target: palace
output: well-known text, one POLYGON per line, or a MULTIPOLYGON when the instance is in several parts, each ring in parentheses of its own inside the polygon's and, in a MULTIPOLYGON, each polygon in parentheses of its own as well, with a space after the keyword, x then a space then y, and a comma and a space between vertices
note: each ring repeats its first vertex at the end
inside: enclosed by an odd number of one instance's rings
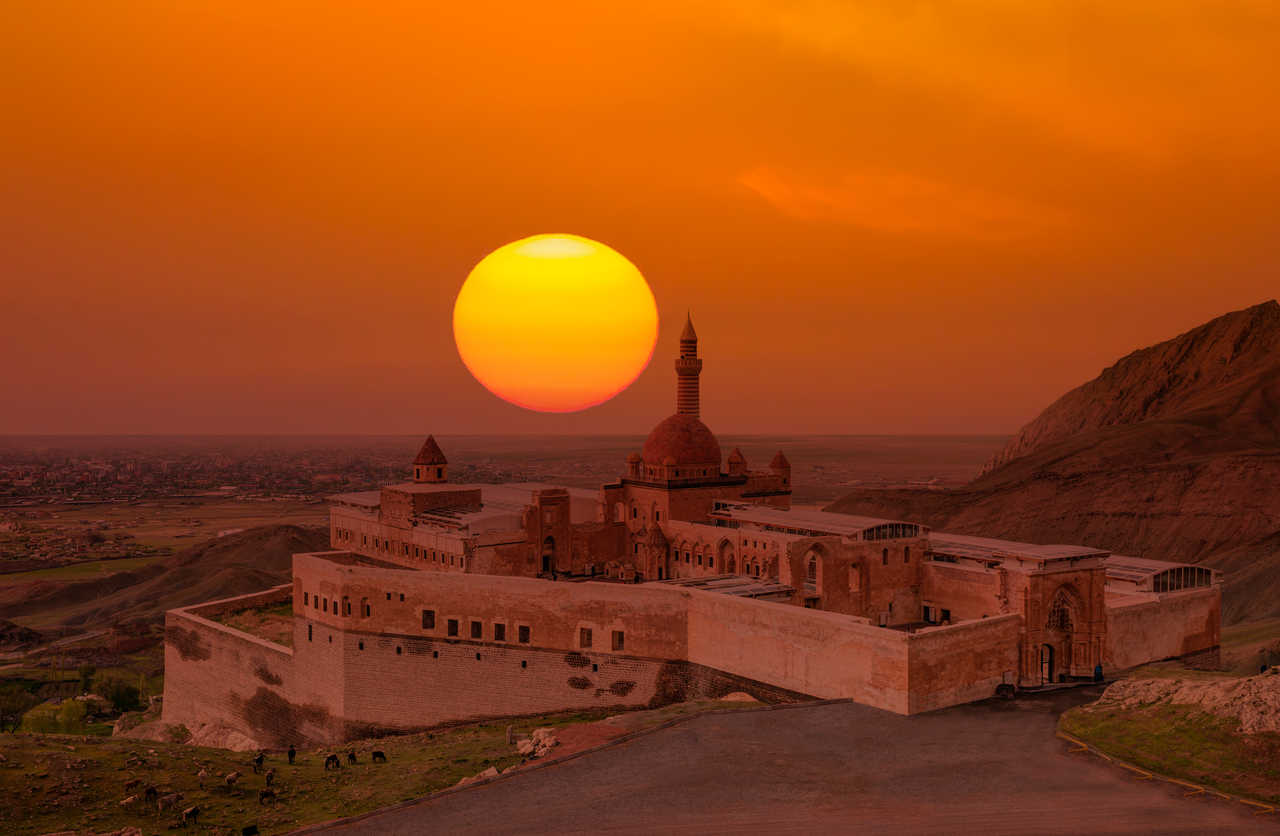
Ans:
POLYGON ((676 412, 657 424, 615 482, 592 491, 538 483, 456 484, 449 481, 447 457, 430 436, 411 465, 412 482, 331 497, 331 552, 295 555, 292 584, 261 593, 170 611, 166 620, 165 722, 226 727, 265 747, 422 728, 447 722, 600 705, 647 705, 745 690, 765 701, 843 697, 905 715, 1080 679, 1167 658, 1216 653, 1220 634, 1221 576, 1203 567, 1116 555, 1086 546, 1029 544, 936 531, 918 523, 791 508, 791 465, 779 451, 764 470, 753 470, 737 448, 724 457, 716 436, 700 419, 698 339, 690 320, 678 340, 676 412), (240 631, 218 622, 228 612, 292 602, 292 648, 240 631))

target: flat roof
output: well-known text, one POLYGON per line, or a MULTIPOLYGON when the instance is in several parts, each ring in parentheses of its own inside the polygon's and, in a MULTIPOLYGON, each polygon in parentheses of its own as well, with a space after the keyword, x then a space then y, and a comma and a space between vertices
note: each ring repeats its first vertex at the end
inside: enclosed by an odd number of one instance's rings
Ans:
MULTIPOLYGON (((419 519, 430 520, 488 530, 495 525, 518 525, 524 508, 534 503, 534 494, 544 490, 562 490, 568 495, 570 502, 570 517, 573 522, 587 522, 595 519, 595 509, 599 499, 598 491, 569 487, 543 482, 518 482, 494 484, 493 483, 397 483, 384 487, 415 494, 447 493, 479 490, 482 504, 467 503, 430 509, 417 515, 419 519)), ((329 501, 373 510, 380 507, 381 494, 380 490, 330 495, 329 501)))
POLYGON ((910 521, 879 518, 808 509, 786 510, 745 503, 720 502, 711 513, 731 519, 846 536, 860 533, 866 529, 888 524, 914 525, 927 532, 927 527, 910 521))
POLYGON ((1085 546, 1058 544, 1035 544, 935 531, 929 534, 931 550, 937 553, 977 559, 998 559, 1002 557, 1011 557, 1044 561, 1091 557, 1105 557, 1111 553, 1106 550, 1085 546))
POLYGON ((711 576, 654 581, 656 583, 693 588, 741 597, 757 597, 782 593, 790 594, 794 591, 792 587, 762 579, 745 576, 724 574, 711 576))

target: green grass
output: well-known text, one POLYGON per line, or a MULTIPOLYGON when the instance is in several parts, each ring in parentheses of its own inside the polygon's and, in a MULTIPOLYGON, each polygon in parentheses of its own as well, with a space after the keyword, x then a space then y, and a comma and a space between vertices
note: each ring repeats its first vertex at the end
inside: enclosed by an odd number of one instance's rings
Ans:
POLYGON ((1063 714, 1058 724, 1061 730, 1093 745, 1109 755, 1158 773, 1214 788, 1229 793, 1280 804, 1280 734, 1270 733, 1243 735, 1238 732, 1238 721, 1206 713, 1194 706, 1157 704, 1123 710, 1102 710, 1089 706, 1078 707, 1063 714))
MULTIPOLYGON (((167 833, 176 818, 173 814, 121 809, 125 782, 135 777, 162 789, 184 793, 183 807, 199 805, 201 829, 220 828, 225 832, 256 823, 263 834, 284 832, 308 824, 366 812, 443 789, 491 767, 507 769, 522 759, 507 742, 506 729, 510 723, 523 735, 540 726, 563 726, 598 720, 619 712, 605 709, 562 713, 520 720, 501 720, 427 733, 387 738, 300 752, 292 767, 281 753, 268 756, 267 766, 276 770, 277 804, 260 807, 256 792, 265 785, 263 777, 252 773, 246 753, 119 738, 100 739, 60 735, 0 735, 0 799, 0 832, 22 836, 65 830, 109 831, 133 825, 148 834, 167 833), (350 747, 358 751, 360 763, 332 772, 323 771, 323 757, 331 751, 344 753, 350 747), (220 777, 234 770, 242 771, 239 793, 228 792, 220 777), (372 765, 369 755, 373 749, 381 749, 388 755, 388 764, 372 765), (125 766, 132 753, 142 757, 141 765, 125 766), (203 768, 209 773, 202 789, 197 774, 203 768)), ((628 729, 650 727, 673 717, 714 708, 739 709, 752 705, 706 701, 626 714, 628 729)))
POLYGON ((52 581, 72 581, 87 580, 142 568, 160 559, 161 555, 160 556, 83 561, 54 568, 4 574, 0 574, 0 586, 43 580, 52 581))

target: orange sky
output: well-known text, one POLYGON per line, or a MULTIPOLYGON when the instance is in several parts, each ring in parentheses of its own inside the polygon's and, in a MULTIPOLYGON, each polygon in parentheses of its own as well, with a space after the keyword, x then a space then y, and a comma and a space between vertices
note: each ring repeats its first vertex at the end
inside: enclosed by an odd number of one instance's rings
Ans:
POLYGON ((80 3, 16 0, 0 4, 0 311, 0 432, 642 432, 673 409, 672 359, 685 308, 692 308, 704 351, 703 416, 718 432, 948 433, 1010 431, 1120 355, 1280 292, 1280 4, 1258 0, 1080 3, 755 0, 561 4, 501 2, 341 4, 231 1, 80 3), (657 297, 662 326, 654 361, 632 388, 607 404, 573 415, 534 415, 492 397, 463 368, 451 338, 452 300, 470 268, 493 247, 539 232, 574 232, 612 245, 643 270, 657 297))

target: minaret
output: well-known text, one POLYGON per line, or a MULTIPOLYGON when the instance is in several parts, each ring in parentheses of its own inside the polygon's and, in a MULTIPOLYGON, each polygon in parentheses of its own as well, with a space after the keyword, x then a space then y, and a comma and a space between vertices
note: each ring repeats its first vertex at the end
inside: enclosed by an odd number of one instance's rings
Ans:
POLYGON ((677 393, 676 414, 690 415, 696 418, 700 417, 699 377, 702 367, 702 360, 697 357, 698 339, 691 320, 691 316, 687 316, 687 320, 680 337, 679 346, 679 356, 675 361, 675 368, 677 375, 677 393))

